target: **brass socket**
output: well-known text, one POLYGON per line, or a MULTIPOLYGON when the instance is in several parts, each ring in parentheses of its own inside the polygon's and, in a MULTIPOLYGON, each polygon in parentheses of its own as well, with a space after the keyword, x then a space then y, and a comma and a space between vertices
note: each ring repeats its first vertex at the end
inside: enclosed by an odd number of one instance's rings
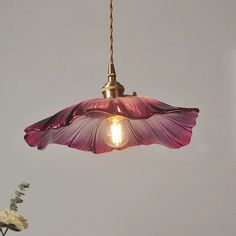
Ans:
POLYGON ((124 96, 124 88, 120 83, 116 81, 116 74, 114 64, 109 64, 108 69, 108 81, 102 88, 102 93, 105 99, 110 97, 115 98, 117 97, 124 96))

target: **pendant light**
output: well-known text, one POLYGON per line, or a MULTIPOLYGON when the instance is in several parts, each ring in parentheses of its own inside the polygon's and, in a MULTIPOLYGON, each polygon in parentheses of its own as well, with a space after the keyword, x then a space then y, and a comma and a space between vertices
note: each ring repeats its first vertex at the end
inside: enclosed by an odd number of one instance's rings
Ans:
POLYGON ((170 148, 179 148, 190 143, 192 133, 192 129, 195 125, 199 110, 196 108, 185 108, 172 106, 148 97, 138 96, 135 92, 131 95, 124 95, 124 88, 116 79, 116 74, 113 59, 113 7, 112 0, 110 0, 110 61, 108 67, 108 82, 103 86, 102 90, 103 98, 98 98, 84 101, 60 111, 54 115, 30 126, 25 129, 25 139, 28 144, 33 147, 38 147, 38 149, 43 149, 49 144, 59 144, 80 150, 89 151, 97 154, 102 153, 109 152, 113 150, 122 150, 132 146, 155 144, 160 144, 170 148))

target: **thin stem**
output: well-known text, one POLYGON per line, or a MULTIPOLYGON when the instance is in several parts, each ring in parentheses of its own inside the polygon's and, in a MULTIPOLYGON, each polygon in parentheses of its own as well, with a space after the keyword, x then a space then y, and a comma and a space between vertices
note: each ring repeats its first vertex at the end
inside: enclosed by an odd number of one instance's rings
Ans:
POLYGON ((3 234, 3 236, 5 236, 8 231, 9 228, 6 228, 6 230, 3 234))
POLYGON ((7 227, 4 233, 2 229, 1 227, 0 230, 0 231, 3 236, 5 236, 9 228, 7 227))

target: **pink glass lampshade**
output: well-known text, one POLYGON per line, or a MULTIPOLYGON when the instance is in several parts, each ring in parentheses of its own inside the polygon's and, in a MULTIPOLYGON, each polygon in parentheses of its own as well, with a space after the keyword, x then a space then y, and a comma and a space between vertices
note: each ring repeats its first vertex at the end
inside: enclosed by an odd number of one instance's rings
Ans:
POLYGON ((199 110, 196 108, 188 108, 174 107, 151 98, 138 96, 124 96, 113 98, 98 98, 85 101, 67 108, 50 117, 36 123, 30 126, 25 129, 26 134, 25 139, 28 144, 33 147, 38 147, 38 149, 43 149, 49 144, 59 144, 80 150, 89 151, 97 154, 102 153, 109 152, 115 149, 120 150, 133 146, 141 145, 158 144, 163 145, 169 148, 179 148, 190 143, 192 133, 192 129, 195 125, 199 110), (123 134, 125 141, 122 146, 112 146, 106 141, 107 133, 107 123, 111 117, 122 117, 123 134))

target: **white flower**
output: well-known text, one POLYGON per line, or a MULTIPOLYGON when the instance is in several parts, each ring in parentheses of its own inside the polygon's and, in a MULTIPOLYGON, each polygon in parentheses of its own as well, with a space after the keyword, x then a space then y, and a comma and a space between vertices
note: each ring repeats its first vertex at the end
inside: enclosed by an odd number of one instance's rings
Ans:
POLYGON ((22 216, 16 213, 16 212, 9 209, 3 209, 5 210, 0 210, 0 227, 7 227, 12 230, 16 231, 20 231, 26 229, 28 226, 27 220, 22 216))

